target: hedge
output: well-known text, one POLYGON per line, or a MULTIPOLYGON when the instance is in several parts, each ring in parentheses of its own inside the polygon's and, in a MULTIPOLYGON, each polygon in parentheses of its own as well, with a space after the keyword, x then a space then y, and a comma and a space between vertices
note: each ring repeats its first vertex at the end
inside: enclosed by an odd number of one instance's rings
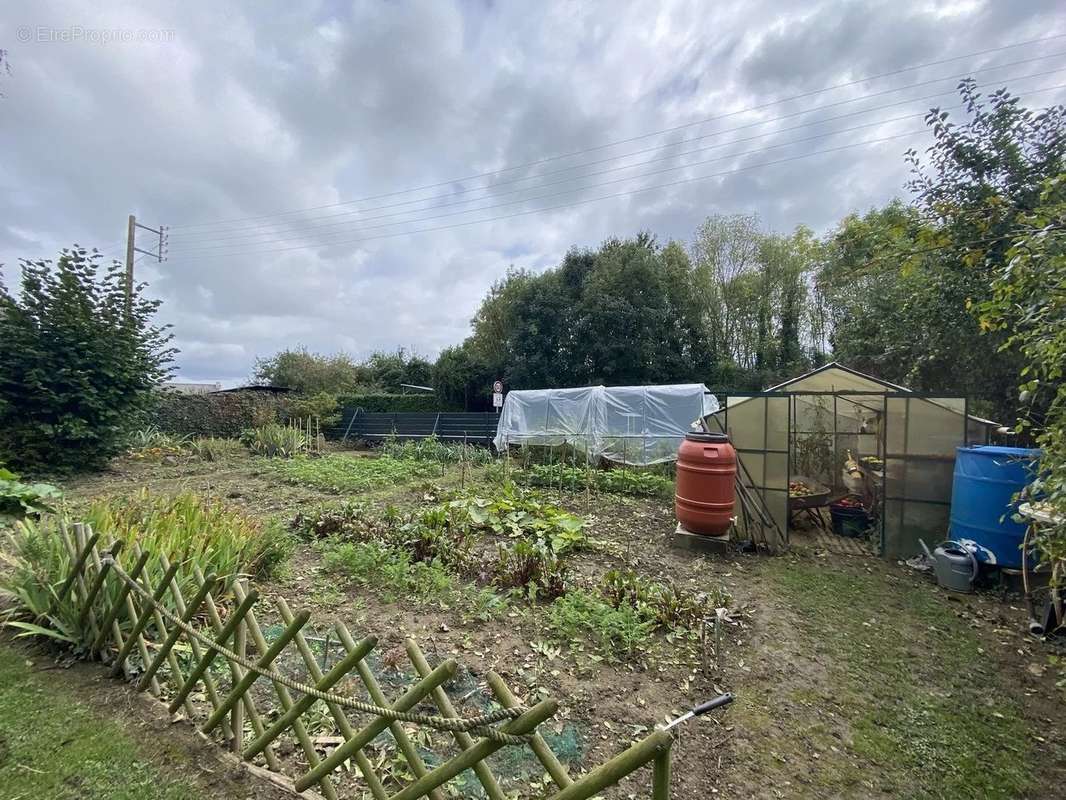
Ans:
POLYGON ((339 395, 337 399, 341 408, 362 408, 364 412, 370 413, 391 412, 420 412, 463 411, 463 406, 442 401, 436 394, 383 394, 361 394, 339 395))
POLYGON ((155 414, 151 422, 161 430, 170 434, 196 436, 237 437, 242 430, 277 421, 284 400, 277 396, 258 393, 218 393, 195 395, 162 392, 159 396, 155 414))

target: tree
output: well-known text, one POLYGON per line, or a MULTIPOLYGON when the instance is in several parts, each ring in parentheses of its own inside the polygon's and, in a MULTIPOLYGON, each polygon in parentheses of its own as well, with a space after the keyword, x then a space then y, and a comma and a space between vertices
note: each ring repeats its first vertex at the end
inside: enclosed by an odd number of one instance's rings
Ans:
POLYGON ((1039 205, 1031 212, 1016 218, 1015 224, 1022 229, 1005 253, 1008 260, 995 271, 992 297, 978 307, 981 323, 988 332, 1006 337, 1002 347, 1018 349, 1024 364, 1019 377, 1020 415, 1017 428, 1020 433, 1031 433, 1035 444, 1042 449, 1041 476, 1027 490, 1032 498, 1042 497, 1059 516, 1059 524, 1040 527, 1036 543, 1046 561, 1051 562, 1053 582, 1060 587, 1066 580, 1066 222, 1066 173, 1046 181, 1039 205))
POLYGON ((310 352, 305 346, 293 349, 283 350, 268 358, 255 360, 254 380, 258 383, 285 387, 302 394, 312 395, 323 393, 336 394, 355 391, 372 382, 367 370, 354 362, 348 354, 323 355, 310 352))
POLYGON ((115 264, 98 277, 101 255, 76 246, 62 253, 56 262, 22 260, 21 291, 16 298, 0 283, 0 458, 23 468, 65 470, 97 466, 118 452, 131 421, 151 406, 153 394, 159 383, 170 375, 174 349, 168 346, 170 335, 151 321, 160 303, 142 297, 143 285, 135 288, 131 311, 127 313, 122 266, 115 264))

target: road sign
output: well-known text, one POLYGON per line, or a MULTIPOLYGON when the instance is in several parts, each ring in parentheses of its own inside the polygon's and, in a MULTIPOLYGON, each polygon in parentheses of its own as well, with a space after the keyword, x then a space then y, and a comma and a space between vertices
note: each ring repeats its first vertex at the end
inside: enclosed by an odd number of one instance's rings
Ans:
POLYGON ((503 396, 502 392, 493 392, 493 407, 499 408, 503 406, 503 396))
POLYGON ((493 394, 499 394, 503 392, 503 384, 501 380, 495 380, 493 386, 493 394))

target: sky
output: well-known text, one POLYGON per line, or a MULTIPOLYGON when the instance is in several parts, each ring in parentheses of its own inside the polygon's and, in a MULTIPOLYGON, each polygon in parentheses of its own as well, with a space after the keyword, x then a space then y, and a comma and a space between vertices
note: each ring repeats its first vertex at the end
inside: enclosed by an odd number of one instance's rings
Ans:
MULTIPOLYGON (((930 145, 922 114, 935 105, 962 115, 953 89, 964 74, 993 90, 1005 85, 1033 108, 1066 101, 1066 15, 1059 2, 791 2, 679 0, 664 2, 372 2, 7 2, 0 20, 0 40, 9 69, 0 69, 0 260, 6 286, 17 287, 19 259, 48 259, 75 243, 123 259, 128 214, 150 228, 168 227, 167 261, 138 256, 135 275, 162 304, 158 319, 173 326, 179 380, 242 384, 252 375, 255 359, 295 345, 358 357, 402 347, 430 358, 467 336, 471 317, 488 288, 512 266, 539 271, 557 265, 567 250, 651 230, 659 240, 689 242, 701 220, 712 214, 756 213, 768 230, 786 232, 801 224, 825 233, 843 217, 906 195, 904 150, 930 145)), ((136 245, 153 251, 159 237, 139 229, 136 245)))

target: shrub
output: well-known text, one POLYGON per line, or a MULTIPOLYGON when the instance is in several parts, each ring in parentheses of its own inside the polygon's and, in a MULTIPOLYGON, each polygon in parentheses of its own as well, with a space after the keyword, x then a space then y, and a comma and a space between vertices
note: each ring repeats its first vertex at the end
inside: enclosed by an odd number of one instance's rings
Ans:
POLYGON ((246 452, 245 448, 239 440, 213 437, 199 437, 188 442, 187 447, 190 453, 201 461, 210 462, 217 462, 246 452))
POLYGON ((297 426, 272 423, 242 432, 241 439, 254 454, 274 458, 291 458, 299 454, 305 453, 313 447, 305 431, 297 426))
POLYGON ((157 460, 165 456, 176 456, 184 454, 185 438, 165 433, 152 426, 130 432, 127 442, 127 454, 134 459, 157 460))
POLYGON ((0 588, 13 597, 16 603, 4 624, 21 631, 20 636, 41 635, 69 644, 79 643, 86 630, 79 622, 81 608, 77 607, 69 595, 63 602, 58 602, 58 591, 69 572, 72 558, 54 529, 39 526, 29 519, 18 521, 8 533, 6 546, 0 549, 0 559, 7 567, 0 571, 0 588))
POLYGON ((423 412, 462 411, 462 406, 444 402, 434 394, 413 394, 407 395, 383 393, 366 393, 364 394, 342 394, 337 396, 337 402, 344 410, 360 408, 367 413, 400 412, 423 412))
POLYGON ((558 598, 548 607, 546 616, 550 630, 559 638, 578 643, 589 641, 606 656, 613 660, 632 654, 647 640, 654 630, 654 623, 646 619, 636 610, 628 606, 613 607, 598 595, 582 589, 575 589, 558 598))
POLYGON ((29 516, 36 517, 43 513, 50 513, 54 511, 53 503, 61 498, 62 492, 54 485, 43 483, 22 483, 16 474, 0 467, 0 525, 29 516))
POLYGON ((116 265, 101 271, 100 255, 77 247, 63 251, 57 262, 22 260, 21 294, 16 298, 0 284, 0 459, 21 467, 69 470, 97 467, 122 450, 127 421, 149 407, 156 386, 169 375, 173 351, 168 345, 171 336, 151 323, 160 302, 144 300, 137 286, 127 306, 122 268, 116 265))
POLYGON ((320 458, 312 459, 300 456, 289 460, 269 462, 267 469, 290 483, 306 485, 328 492, 336 493, 357 492, 398 483, 417 477, 425 477, 435 473, 434 465, 420 462, 395 460, 387 457, 373 458, 339 454, 329 454, 320 458))
POLYGON ((257 392, 232 392, 190 395, 167 391, 156 392, 152 416, 159 428, 166 432, 182 436, 236 438, 245 430, 278 421, 280 408, 284 400, 274 395, 257 392))
POLYGON ((340 422, 340 409, 336 395, 326 392, 320 392, 312 395, 304 394, 286 395, 281 399, 280 408, 282 416, 286 419, 308 419, 317 420, 321 428, 336 427, 340 422))

